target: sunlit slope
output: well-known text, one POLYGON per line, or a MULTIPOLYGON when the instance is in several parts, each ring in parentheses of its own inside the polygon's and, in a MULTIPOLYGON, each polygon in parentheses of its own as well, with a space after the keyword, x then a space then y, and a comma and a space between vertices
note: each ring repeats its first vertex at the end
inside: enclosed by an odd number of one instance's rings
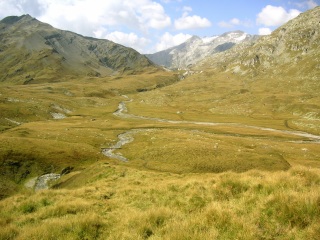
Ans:
POLYGON ((141 94, 130 104, 131 110, 141 114, 161 116, 176 119, 199 120, 206 121, 239 122, 263 126, 271 126, 279 128, 291 128, 319 134, 320 130, 320 47, 320 37, 319 28, 320 8, 318 7, 300 15, 275 31, 269 36, 262 37, 254 44, 240 44, 229 50, 206 59, 191 71, 187 72, 188 77, 174 86, 148 93, 141 94))
POLYGON ((20 194, 0 201, 0 239, 147 239, 244 239, 248 240, 265 239, 318 239, 320 235, 319 226, 320 217, 319 194, 320 175, 319 169, 293 168, 288 171, 275 173, 256 171, 252 171, 240 174, 227 172, 219 174, 185 174, 181 175, 148 171, 138 171, 129 167, 118 166, 105 162, 98 162, 81 172, 74 172, 64 176, 58 185, 62 188, 25 194, 20 194))
POLYGON ((75 169, 81 169, 98 160, 107 159, 101 153, 101 149, 110 145, 117 139, 117 135, 127 129, 138 127, 140 123, 118 119, 113 114, 123 97, 121 95, 155 88, 165 85, 174 83, 178 78, 173 73, 157 72, 121 77, 77 79, 59 83, 51 83, 20 85, 1 85, 0 90, 0 163, 1 173, 0 180, 1 198, 18 191, 23 185, 26 179, 47 173, 54 172, 59 173, 66 167, 71 167, 75 169))
MULTIPOLYGON (((66 167, 74 167, 74 171, 79 171, 96 161, 105 160, 141 170, 186 174, 195 173, 219 173, 227 171, 244 172, 254 169, 265 171, 285 171, 298 165, 310 167, 319 167, 320 151, 316 138, 291 133, 297 131, 319 135, 319 88, 318 69, 305 64, 310 60, 316 61, 318 45, 311 41, 302 39, 304 46, 310 46, 308 51, 290 51, 285 48, 274 50, 274 60, 264 65, 262 60, 266 58, 261 49, 266 48, 272 39, 279 39, 274 44, 275 49, 288 39, 298 40, 296 33, 301 24, 308 24, 301 29, 308 29, 313 25, 301 20, 307 18, 313 23, 313 14, 318 14, 319 7, 302 15, 289 23, 285 35, 281 38, 281 31, 277 30, 271 36, 263 38, 254 45, 248 46, 238 45, 238 53, 233 50, 228 51, 218 59, 210 59, 188 72, 179 72, 180 76, 171 72, 162 72, 151 67, 139 74, 105 77, 83 77, 75 78, 64 75, 69 81, 50 83, 33 82, 39 84, 14 85, 2 84, 0 94, 2 112, 1 119, 1 143, 0 148, 2 168, 6 170, 1 180, 3 188, 9 190, 20 187, 29 178, 50 172, 60 172, 66 167), (133 141, 115 150, 127 158, 129 162, 123 163, 102 155, 102 149, 112 148, 117 141, 119 134, 128 133, 132 134, 133 141), (251 59, 250 51, 256 50, 260 64, 236 65, 236 59, 251 59), (120 102, 125 103, 127 108, 127 115, 114 115, 120 102), (294 65, 287 61, 285 56, 294 58, 301 56, 300 64, 294 65)), ((318 39, 318 32, 315 31, 312 39, 318 39)), ((44 82, 51 77, 43 77, 44 82)))

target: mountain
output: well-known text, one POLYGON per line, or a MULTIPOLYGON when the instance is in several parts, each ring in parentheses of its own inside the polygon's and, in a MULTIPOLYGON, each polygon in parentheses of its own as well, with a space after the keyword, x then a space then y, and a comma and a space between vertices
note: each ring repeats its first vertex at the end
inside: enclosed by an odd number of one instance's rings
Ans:
POLYGON ((144 56, 132 49, 122 46, 111 41, 85 37, 75 33, 67 31, 59 30, 28 15, 23 15, 19 17, 15 16, 7 17, 0 21, 0 59, 1 63, 0 72, 0 81, 9 81, 20 83, 32 83, 50 80, 54 81, 69 77, 82 76, 105 76, 120 73, 127 73, 138 72, 148 67, 154 68, 155 66, 144 56))
POLYGON ((252 44, 240 44, 229 50, 212 56, 199 63, 197 67, 203 69, 208 68, 236 73, 243 75, 249 75, 253 76, 266 74, 274 76, 294 76, 300 78, 309 78, 308 82, 313 79, 316 81, 315 84, 319 84, 318 76, 320 76, 320 51, 319 47, 320 39, 320 6, 301 14, 297 17, 277 29, 270 35, 262 37, 252 44))
POLYGON ((235 45, 244 42, 251 42, 259 37, 258 36, 250 35, 241 31, 234 31, 225 33, 219 36, 207 37, 201 38, 197 36, 193 36, 185 42, 177 46, 152 54, 145 55, 152 61, 157 64, 170 68, 186 68, 194 64, 207 57, 217 53, 222 52, 231 48, 235 45))

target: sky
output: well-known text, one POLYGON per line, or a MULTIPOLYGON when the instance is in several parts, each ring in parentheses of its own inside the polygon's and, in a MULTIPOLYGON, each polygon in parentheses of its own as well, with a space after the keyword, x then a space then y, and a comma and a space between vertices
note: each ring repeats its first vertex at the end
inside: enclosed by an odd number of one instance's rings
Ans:
POLYGON ((154 53, 182 43, 192 36, 209 37, 222 34, 229 31, 241 30, 250 34, 267 35, 280 26, 303 12, 320 5, 320 0, 212 0, 0 0, 0 19, 8 16, 28 14, 57 28, 72 31, 87 36, 111 40, 122 45, 133 48, 142 53, 154 53))

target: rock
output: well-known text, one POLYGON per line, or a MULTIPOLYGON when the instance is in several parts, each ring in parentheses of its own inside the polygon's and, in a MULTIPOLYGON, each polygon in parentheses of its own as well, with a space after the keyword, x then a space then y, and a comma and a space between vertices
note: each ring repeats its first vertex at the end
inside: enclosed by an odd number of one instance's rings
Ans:
POLYGON ((60 174, 50 173, 48 174, 43 175, 39 177, 38 177, 35 183, 34 189, 35 191, 47 189, 49 188, 49 185, 48 185, 50 181, 54 181, 58 180, 61 176, 60 174))
POLYGON ((177 46, 152 54, 145 55, 152 61, 157 64, 168 68, 175 69, 186 69, 190 68, 195 64, 201 61, 206 57, 213 55, 217 53, 225 51, 242 42, 251 42, 257 39, 259 37, 254 35, 250 35, 241 31, 234 31, 225 33, 219 36, 207 37, 201 38, 197 36, 193 36, 185 42, 177 46))

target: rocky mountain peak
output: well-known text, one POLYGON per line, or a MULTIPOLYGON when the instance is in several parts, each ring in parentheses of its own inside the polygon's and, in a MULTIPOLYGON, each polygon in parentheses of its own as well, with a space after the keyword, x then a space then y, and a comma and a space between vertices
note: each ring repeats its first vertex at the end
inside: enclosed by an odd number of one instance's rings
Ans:
POLYGON ((194 35, 185 42, 187 43, 193 43, 193 42, 201 40, 202 39, 198 36, 194 35))
POLYGON ((251 42, 257 38, 241 31, 234 31, 225 33, 219 36, 205 37, 193 36, 185 42, 177 46, 169 48, 169 49, 152 54, 146 55, 150 60, 159 65, 162 65, 168 68, 187 68, 207 57, 226 50, 229 49, 235 45, 245 41, 251 42))

